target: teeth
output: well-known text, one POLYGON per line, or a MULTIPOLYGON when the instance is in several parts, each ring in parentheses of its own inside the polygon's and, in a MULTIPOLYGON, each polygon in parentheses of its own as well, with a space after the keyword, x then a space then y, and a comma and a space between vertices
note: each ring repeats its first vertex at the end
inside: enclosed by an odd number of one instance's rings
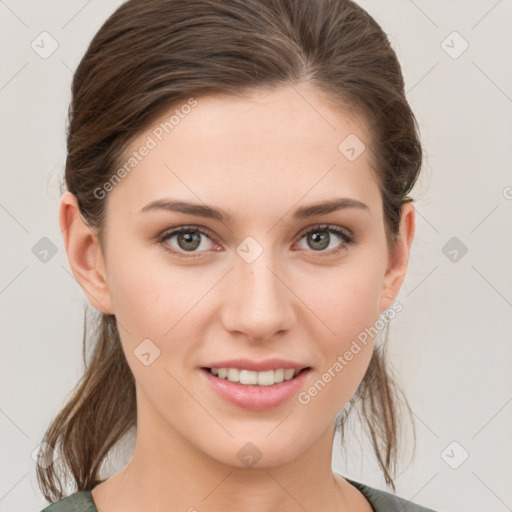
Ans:
POLYGON ((300 372, 293 369, 283 369, 271 370, 259 372, 242 369, 232 368, 211 368, 210 371, 213 375, 217 376, 222 379, 226 379, 231 382, 240 383, 246 385, 253 385, 268 386, 292 379, 292 378, 300 372))

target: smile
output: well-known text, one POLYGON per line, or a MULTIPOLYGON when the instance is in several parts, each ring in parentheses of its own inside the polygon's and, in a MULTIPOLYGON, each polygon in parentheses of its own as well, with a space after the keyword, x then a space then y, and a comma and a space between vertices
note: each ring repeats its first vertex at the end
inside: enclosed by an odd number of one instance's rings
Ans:
POLYGON ((257 371, 234 368, 212 368, 202 367, 200 373, 214 392, 223 399, 236 406, 251 410, 263 410, 276 407, 288 401, 304 387, 307 377, 311 371, 310 367, 297 370, 280 368, 273 370, 257 371))
POLYGON ((281 368, 275 370, 261 371, 253 371, 245 369, 233 368, 206 368, 210 373, 220 379, 226 379, 231 382, 238 383, 245 385, 271 386, 275 384, 290 380, 297 376, 302 370, 287 369, 281 368))

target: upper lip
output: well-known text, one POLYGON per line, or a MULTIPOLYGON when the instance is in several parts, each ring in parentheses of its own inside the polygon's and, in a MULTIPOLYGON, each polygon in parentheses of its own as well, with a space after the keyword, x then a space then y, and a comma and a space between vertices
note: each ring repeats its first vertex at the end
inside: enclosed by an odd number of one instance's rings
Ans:
POLYGON ((261 372, 261 371, 276 370, 281 368, 288 369, 301 370, 305 368, 309 368, 309 366, 296 362, 277 358, 267 359, 262 361, 258 361, 241 358, 236 359, 226 360, 209 363, 204 366, 206 368, 235 368, 261 372))

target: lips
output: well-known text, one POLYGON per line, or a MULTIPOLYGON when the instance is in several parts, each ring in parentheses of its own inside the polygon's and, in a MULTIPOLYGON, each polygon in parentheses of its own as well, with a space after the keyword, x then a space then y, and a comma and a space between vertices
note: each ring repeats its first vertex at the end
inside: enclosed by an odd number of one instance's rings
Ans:
POLYGON ((240 407, 252 410, 263 410, 280 405, 288 400, 297 393, 303 385, 310 372, 311 368, 300 363, 278 359, 273 359, 259 362, 242 359, 219 361, 200 368, 200 374, 204 376, 213 390, 224 399, 240 407))

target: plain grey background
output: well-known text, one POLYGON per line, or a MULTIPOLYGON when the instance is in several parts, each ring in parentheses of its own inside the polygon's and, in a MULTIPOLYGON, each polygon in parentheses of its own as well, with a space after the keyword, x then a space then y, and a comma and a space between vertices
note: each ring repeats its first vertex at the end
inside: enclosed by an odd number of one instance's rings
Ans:
MULTIPOLYGON (((417 442, 416 457, 397 478, 397 494, 440 511, 512 511, 512 314, 512 174, 511 170, 512 112, 512 2, 508 0, 359 0, 388 34, 403 66, 408 98, 419 122, 425 153, 424 173, 414 192, 417 209, 417 228, 407 279, 398 298, 405 308, 391 323, 389 353, 416 417, 417 442)), ((0 82, 0 134, 2 186, 0 190, 2 261, 0 268, 1 353, 0 424, 1 431, 0 512, 37 511, 48 505, 38 490, 33 456, 50 421, 59 411, 82 372, 81 349, 85 297, 69 270, 58 223, 59 185, 65 162, 65 125, 73 72, 95 32, 121 2, 110 0, 50 1, 0 0, 2 71, 0 82)), ((368 444, 350 436, 348 457, 334 450, 333 469, 356 480, 387 490, 368 444)))

